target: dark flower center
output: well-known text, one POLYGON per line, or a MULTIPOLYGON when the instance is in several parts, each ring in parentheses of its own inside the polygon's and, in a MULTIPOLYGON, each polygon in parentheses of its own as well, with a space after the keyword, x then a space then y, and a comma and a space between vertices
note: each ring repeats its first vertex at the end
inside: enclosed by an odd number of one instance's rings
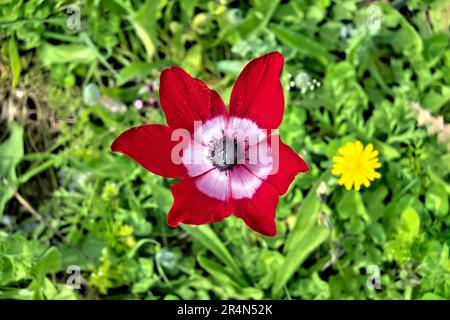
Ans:
POLYGON ((235 166, 241 162, 244 156, 243 150, 241 146, 238 142, 236 138, 232 138, 224 137, 223 139, 217 140, 210 144, 210 159, 214 167, 222 171, 227 170, 231 170, 235 166))

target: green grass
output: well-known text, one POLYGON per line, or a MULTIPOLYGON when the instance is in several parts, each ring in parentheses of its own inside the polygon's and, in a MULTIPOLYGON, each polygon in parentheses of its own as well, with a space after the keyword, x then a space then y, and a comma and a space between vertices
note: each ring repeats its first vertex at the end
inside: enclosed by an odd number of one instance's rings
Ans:
POLYGON ((80 29, 72 28, 78 21, 77 11, 67 11, 68 1, 6 1, 0 11, 0 298, 31 299, 450 299, 450 270, 449 247, 450 144, 449 127, 438 122, 450 123, 450 81, 449 10, 447 1, 395 1, 389 4, 355 1, 280 1, 268 0, 234 1, 123 0, 78 1, 80 29), (282 138, 310 164, 310 172, 297 178, 277 207, 277 237, 268 239, 249 230, 240 219, 232 217, 209 226, 168 228, 165 217, 173 202, 169 188, 175 181, 150 174, 122 155, 110 153, 110 144, 124 129, 144 123, 165 123, 156 92, 144 90, 150 82, 157 88, 160 71, 174 64, 203 80, 228 102, 233 83, 246 62, 255 57, 277 49, 286 56, 282 82, 285 89, 286 109, 280 132, 282 138), (357 139, 365 144, 372 143, 380 151, 381 179, 359 192, 345 190, 331 174, 332 159, 341 145, 357 139), (154 99, 156 103, 137 111, 133 101, 154 99), (379 273, 380 289, 367 286, 379 273), (424 122, 427 109, 433 117, 424 122), (82 289, 73 289, 79 279, 82 289))

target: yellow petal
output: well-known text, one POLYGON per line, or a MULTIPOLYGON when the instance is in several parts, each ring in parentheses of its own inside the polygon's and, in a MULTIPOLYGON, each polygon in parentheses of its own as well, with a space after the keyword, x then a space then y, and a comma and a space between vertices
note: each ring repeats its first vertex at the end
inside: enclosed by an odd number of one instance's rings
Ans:
POLYGON ((333 164, 331 172, 335 175, 340 176, 338 183, 340 185, 344 185, 347 190, 350 190, 353 186, 355 190, 359 191, 362 185, 369 187, 372 180, 381 178, 381 174, 374 170, 381 167, 378 157, 378 151, 374 149, 373 144, 363 145, 360 141, 356 140, 355 142, 348 142, 338 150, 340 155, 333 157, 333 164))
POLYGON ((364 177, 363 179, 363 183, 366 188, 368 188, 370 185, 370 183, 367 177, 364 177))
POLYGON ((355 152, 358 156, 359 155, 363 152, 363 146, 361 142, 357 140, 355 143, 355 152))

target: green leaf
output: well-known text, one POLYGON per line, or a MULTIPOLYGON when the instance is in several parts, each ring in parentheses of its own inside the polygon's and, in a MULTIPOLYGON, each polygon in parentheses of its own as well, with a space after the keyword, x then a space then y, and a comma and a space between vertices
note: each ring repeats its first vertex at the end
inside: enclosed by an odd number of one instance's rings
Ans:
POLYGON ((370 223, 371 219, 366 209, 360 192, 352 190, 350 191, 346 191, 338 203, 336 207, 337 211, 341 218, 345 219, 353 217, 358 216, 364 219, 366 223, 370 223))
POLYGON ((211 227, 207 225, 197 226, 192 226, 184 225, 181 227, 190 234, 198 241, 208 250, 212 252, 217 258, 232 270, 235 274, 242 281, 240 282, 247 283, 243 276, 238 264, 224 245, 211 228, 211 227))
POLYGON ((203 268, 221 283, 225 285, 231 285, 236 288, 239 288, 246 285, 242 282, 237 282, 233 279, 233 275, 229 272, 221 265, 203 256, 198 256, 197 260, 202 268, 203 268))
POLYGON ((421 101, 421 103, 424 107, 424 108, 428 109, 433 112, 440 112, 441 109, 445 106, 448 101, 450 101, 450 87, 446 86, 441 86, 438 92, 434 89, 430 89, 425 95, 421 101))
POLYGON ((20 76, 22 66, 19 54, 18 49, 17 43, 14 37, 11 37, 8 48, 9 56, 9 61, 11 66, 12 82, 12 87, 15 88, 18 83, 20 76))
POLYGON ((40 52, 40 56, 45 66, 49 66, 53 64, 76 63, 87 64, 91 63, 97 59, 97 52, 91 48, 80 45, 52 45, 47 43, 41 46, 40 52))
POLYGON ((35 275, 32 271, 31 273, 33 262, 42 252, 44 247, 39 242, 25 239, 21 234, 16 233, 16 234, 5 236, 0 235, 0 285, 6 284, 19 281, 23 279, 32 279, 35 275))
POLYGON ((2 215, 5 205, 14 194, 16 187, 17 178, 16 171, 16 167, 21 160, 24 154, 23 137, 23 129, 18 123, 12 123, 11 125, 9 138, 0 145, 0 216, 2 215))
POLYGON ((444 217, 448 215, 449 209, 449 201, 448 196, 443 186, 439 184, 433 184, 427 191, 425 195, 425 204, 427 208, 434 213, 436 217, 444 217))
POLYGON ((301 240, 316 222, 319 212, 320 202, 316 195, 318 183, 316 183, 314 187, 310 189, 310 190, 305 198, 302 202, 297 214, 298 218, 293 228, 286 241, 284 252, 287 253, 291 251, 297 247, 297 243, 301 240))
POLYGON ((130 5, 120 0, 114 0, 128 12, 128 19, 132 25, 135 31, 145 48, 148 60, 152 60, 155 53, 156 41, 157 41, 156 30, 157 21, 161 15, 163 7, 167 4, 167 0, 148 0, 143 4, 140 7, 138 11, 134 11, 130 5))
POLYGON ((431 240, 426 245, 426 251, 419 266, 416 269, 417 274, 421 276, 421 284, 420 286, 422 290, 442 297, 448 299, 450 298, 450 268, 449 249, 447 244, 442 244, 435 240, 431 240))
POLYGON ((424 55, 427 60, 431 61, 435 61, 437 62, 441 58, 445 51, 448 47, 448 43, 449 41, 447 35, 443 34, 444 33, 440 33, 431 36, 424 41, 424 55))
POLYGON ((417 211, 410 207, 406 209, 401 213, 400 221, 397 232, 398 232, 398 239, 403 242, 411 244, 419 234, 420 224, 420 218, 417 211))
POLYGON ((369 233, 372 237, 375 243, 379 244, 383 244, 386 240, 386 235, 382 226, 380 223, 374 222, 376 223, 372 223, 368 228, 368 231, 369 233))
POLYGON ((258 0, 254 2, 254 6, 248 13, 244 20, 239 27, 240 35, 241 33, 242 38, 246 38, 256 33, 267 25, 279 4, 281 0, 258 0))
POLYGON ((6 284, 15 280, 15 276, 14 263, 10 256, 3 255, 0 254, 0 284, 6 284))
POLYGON ((202 67, 202 52, 203 50, 201 45, 196 45, 189 49, 181 66, 184 69, 191 75, 193 76, 197 76, 202 67))
POLYGON ((47 250, 44 254, 37 262, 34 266, 32 271, 38 276, 43 276, 49 273, 55 273, 61 270, 62 266, 62 262, 61 255, 55 247, 51 247, 51 248, 47 250))
POLYGON ((421 300, 447 300, 442 297, 438 295, 431 292, 428 292, 424 294, 420 299, 421 300))
POLYGON ((301 55, 311 58, 316 59, 320 62, 325 66, 329 65, 333 60, 333 56, 318 42, 303 35, 281 26, 277 25, 272 25, 272 29, 276 36, 281 42, 290 47, 297 50, 301 55))
POLYGON ((4 299, 25 300, 32 300, 33 298, 33 292, 28 288, 19 289, 17 288, 4 288, 6 289, 0 291, 0 299, 4 299))
POLYGON ((120 80, 117 84, 120 86, 127 82, 131 80, 135 80, 137 78, 144 78, 149 75, 153 71, 157 72, 161 70, 172 65, 172 63, 163 59, 162 61, 158 61, 150 63, 143 62, 139 62, 131 64, 123 68, 119 72, 119 76, 120 80))
POLYGON ((138 37, 139 37, 143 44, 147 53, 147 58, 152 61, 152 58, 155 53, 155 47, 154 43, 150 34, 140 22, 134 18, 130 18, 130 20, 135 30, 138 37))
POLYGON ((299 217, 292 231, 286 241, 285 249, 286 257, 281 267, 276 272, 275 278, 272 289, 272 296, 278 298, 283 288, 305 260, 311 253, 316 248, 330 235, 330 230, 325 227, 317 224, 320 207, 320 202, 316 195, 316 191, 322 179, 319 179, 311 189, 306 197, 303 201, 298 211, 299 217))
POLYGON ((381 7, 384 12, 382 23, 388 26, 392 27, 396 25, 400 25, 401 29, 395 32, 391 41, 392 46, 398 51, 402 51, 405 55, 414 59, 420 59, 423 48, 423 43, 421 38, 417 32, 414 28, 402 14, 390 5, 380 2, 376 4, 381 7))
POLYGON ((295 248, 292 248, 287 255, 283 264, 276 273, 274 284, 272 288, 272 295, 275 299, 279 297, 283 288, 310 254, 322 243, 327 239, 331 232, 325 227, 316 225, 308 231, 308 232, 300 241, 296 243, 295 248))
POLYGON ((386 143, 373 139, 373 143, 375 147, 380 153, 380 154, 384 160, 389 161, 396 159, 400 157, 400 152, 395 148, 386 143))

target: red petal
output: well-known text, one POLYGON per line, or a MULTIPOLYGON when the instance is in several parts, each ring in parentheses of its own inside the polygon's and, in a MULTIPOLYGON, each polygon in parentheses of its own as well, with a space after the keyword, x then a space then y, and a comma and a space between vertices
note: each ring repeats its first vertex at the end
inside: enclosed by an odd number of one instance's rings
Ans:
POLYGON ((211 118, 221 115, 226 115, 227 113, 226 107, 222 99, 219 94, 215 91, 211 89, 211 118))
MULTIPOLYGON (((266 181, 275 186, 281 195, 286 193, 290 185, 295 178, 297 174, 301 173, 305 173, 309 171, 309 167, 306 163, 292 148, 285 144, 279 138, 279 157, 274 154, 275 150, 272 148, 274 160, 274 167, 279 169, 271 175, 266 178, 266 181)), ((267 141, 271 141, 270 139, 267 141)))
POLYGON ((194 125, 194 121, 200 121, 204 122, 216 115, 222 114, 226 114, 226 109, 224 104, 219 95, 215 92, 209 89, 203 81, 193 78, 181 68, 174 66, 163 71, 161 75, 159 93, 161 106, 166 118, 168 125, 173 128, 185 128, 191 131, 194 125))
POLYGON ((178 178, 187 176, 186 170, 183 164, 176 164, 172 161, 171 156, 172 149, 181 142, 177 141, 171 141, 171 137, 173 129, 167 126, 154 124, 155 125, 144 125, 129 129, 121 134, 111 145, 111 150, 115 152, 119 152, 123 153, 135 161, 144 168, 158 175, 171 178, 178 178))
POLYGON ((276 229, 275 218, 277 203, 278 205, 279 195, 276 189, 271 185, 265 182, 264 181, 256 191, 252 198, 245 198, 237 200, 233 200, 234 215, 244 220, 245 223, 253 230, 267 236, 276 236, 276 229))
POLYGON ((168 225, 174 227, 181 223, 187 224, 198 225, 221 221, 225 218, 230 215, 231 211, 227 202, 218 200, 210 197, 198 190, 191 179, 184 179, 175 184, 171 188, 174 199, 174 203, 169 212, 167 221, 168 225))
POLYGON ((278 128, 282 120, 284 109, 284 99, 282 86, 279 78, 283 69, 284 57, 278 52, 272 52, 249 62, 239 76, 233 88, 230 101, 230 115, 245 118, 255 121, 260 128, 267 129, 274 129, 278 128))

